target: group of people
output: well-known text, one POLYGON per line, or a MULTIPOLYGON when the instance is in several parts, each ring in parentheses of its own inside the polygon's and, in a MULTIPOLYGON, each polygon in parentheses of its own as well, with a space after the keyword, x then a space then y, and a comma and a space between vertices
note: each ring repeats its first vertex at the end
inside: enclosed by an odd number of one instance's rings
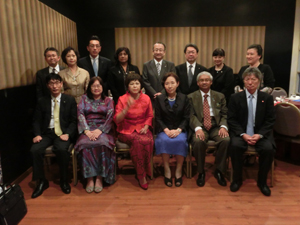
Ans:
POLYGON ((101 45, 98 36, 91 36, 87 46, 90 55, 79 60, 79 53, 70 46, 62 51, 62 58, 68 68, 59 67, 60 56, 55 48, 47 48, 44 53, 45 59, 49 66, 37 72, 36 83, 38 100, 33 123, 34 137, 31 151, 33 158, 33 179, 38 181, 31 198, 39 197, 49 186, 43 171, 43 157, 48 146, 52 145, 60 167, 60 187, 66 195, 72 191, 67 179, 69 156, 68 148, 71 142, 76 143, 74 147, 79 156, 83 176, 86 180, 86 192, 101 192, 103 188, 103 179, 110 185, 116 180, 114 171, 116 156, 113 150, 116 138, 130 146, 130 155, 136 170, 136 178, 141 188, 147 191, 148 187, 147 177, 151 175, 151 159, 154 148, 156 154, 162 156, 164 167, 164 183, 169 187, 173 186, 169 161, 170 155, 174 156, 177 162, 174 182, 177 187, 182 185, 182 166, 188 151, 188 143, 191 143, 197 166, 198 177, 196 182, 199 187, 205 186, 205 158, 208 140, 214 140, 217 144, 214 176, 222 187, 228 185, 224 176, 226 169, 226 159, 230 153, 234 172, 233 181, 229 187, 232 192, 238 191, 242 184, 242 157, 248 145, 254 145, 260 156, 259 164, 260 168, 257 184, 263 194, 268 196, 272 193, 266 183, 269 169, 273 160, 275 145, 272 135, 272 128, 275 118, 272 96, 265 93, 274 87, 274 77, 270 67, 259 62, 262 56, 262 49, 260 45, 250 45, 247 51, 248 66, 242 67, 237 77, 234 79, 233 70, 224 64, 225 51, 219 48, 214 50, 213 55, 214 66, 208 69, 196 63, 199 49, 195 44, 187 44, 184 50, 186 62, 175 67, 174 63, 163 59, 167 48, 164 43, 158 42, 153 45, 153 59, 144 64, 141 76, 138 67, 131 64, 131 54, 127 47, 118 48, 115 54, 115 63, 113 67, 109 59, 99 56, 101 45), (113 98, 107 97, 109 89, 113 98), (155 116, 155 132, 152 122, 155 116), (113 135, 116 124, 117 136, 113 135), (153 131, 157 136, 154 142, 153 131), (238 92, 233 95, 235 88, 238 92))

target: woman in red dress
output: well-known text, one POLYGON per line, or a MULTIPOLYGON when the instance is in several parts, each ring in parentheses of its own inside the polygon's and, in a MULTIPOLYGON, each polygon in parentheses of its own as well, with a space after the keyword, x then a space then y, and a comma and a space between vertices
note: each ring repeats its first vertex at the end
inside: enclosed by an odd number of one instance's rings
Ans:
POLYGON ((153 148, 153 137, 152 133, 149 129, 152 125, 153 113, 151 101, 149 97, 141 92, 142 77, 138 74, 128 74, 125 82, 128 92, 120 97, 116 106, 114 120, 117 124, 118 138, 121 142, 127 143, 130 147, 130 154, 136 170, 137 178, 142 189, 147 190, 148 188, 148 184, 146 179, 146 175, 151 176, 151 165, 150 165, 153 148))

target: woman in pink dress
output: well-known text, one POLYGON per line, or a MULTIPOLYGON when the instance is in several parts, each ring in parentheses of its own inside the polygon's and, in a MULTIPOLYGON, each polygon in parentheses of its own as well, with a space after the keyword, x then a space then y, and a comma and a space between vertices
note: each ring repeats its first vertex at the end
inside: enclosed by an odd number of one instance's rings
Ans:
POLYGON ((138 74, 129 74, 126 79, 125 82, 128 92, 120 97, 116 106, 114 120, 117 124, 118 138, 121 142, 127 143, 130 147, 130 155, 135 167, 139 184, 142 189, 147 190, 148 186, 146 175, 151 176, 151 165, 150 165, 153 148, 153 137, 152 133, 149 129, 152 125, 153 113, 151 101, 149 97, 141 92, 142 77, 138 74))

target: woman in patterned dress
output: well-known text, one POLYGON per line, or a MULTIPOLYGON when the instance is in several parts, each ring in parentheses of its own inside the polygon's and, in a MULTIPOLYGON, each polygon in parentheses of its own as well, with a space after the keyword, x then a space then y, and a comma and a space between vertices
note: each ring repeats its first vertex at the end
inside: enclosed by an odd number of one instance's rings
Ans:
POLYGON ((139 74, 128 74, 125 82, 128 92, 120 97, 116 106, 116 111, 114 119, 117 125, 117 131, 119 132, 118 139, 130 146, 130 155, 135 167, 139 184, 142 189, 147 190, 148 186, 146 175, 151 176, 151 167, 150 163, 153 149, 153 135, 149 129, 152 125, 153 113, 151 101, 148 95, 142 93, 141 89, 142 79, 139 74))
POLYGON ((77 113, 78 115, 78 130, 80 135, 75 146, 75 150, 79 153, 81 161, 83 175, 87 180, 86 190, 89 194, 94 191, 97 193, 103 190, 102 178, 103 177, 107 183, 112 184, 115 180, 115 174, 114 172, 116 156, 113 150, 115 142, 114 141, 113 132, 112 128, 113 124, 114 104, 112 99, 104 95, 103 88, 103 83, 101 77, 93 77, 89 82, 86 95, 83 95, 78 105, 77 113))

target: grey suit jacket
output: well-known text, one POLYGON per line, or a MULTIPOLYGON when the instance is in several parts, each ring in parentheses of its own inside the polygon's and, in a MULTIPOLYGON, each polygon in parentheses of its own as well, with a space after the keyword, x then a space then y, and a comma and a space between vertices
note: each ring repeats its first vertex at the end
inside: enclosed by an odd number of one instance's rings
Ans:
MULTIPOLYGON (((190 123, 190 127, 192 131, 191 134, 194 133, 196 127, 201 126, 199 127, 203 127, 203 107, 202 96, 200 90, 198 90, 188 95, 188 97, 190 101, 191 108, 190 123)), ((224 125, 224 126, 228 127, 227 122, 227 113, 226 100, 224 94, 211 90, 210 89, 211 97, 211 106, 213 109, 214 116, 217 124, 220 126, 224 125)))
POLYGON ((142 73, 143 78, 143 84, 146 91, 146 94, 152 99, 157 92, 162 92, 164 88, 163 87, 161 83, 163 75, 168 72, 172 72, 176 73, 175 67, 174 63, 164 60, 163 60, 161 68, 160 76, 158 76, 157 69, 155 64, 154 59, 151 60, 143 64, 143 75, 142 73))

